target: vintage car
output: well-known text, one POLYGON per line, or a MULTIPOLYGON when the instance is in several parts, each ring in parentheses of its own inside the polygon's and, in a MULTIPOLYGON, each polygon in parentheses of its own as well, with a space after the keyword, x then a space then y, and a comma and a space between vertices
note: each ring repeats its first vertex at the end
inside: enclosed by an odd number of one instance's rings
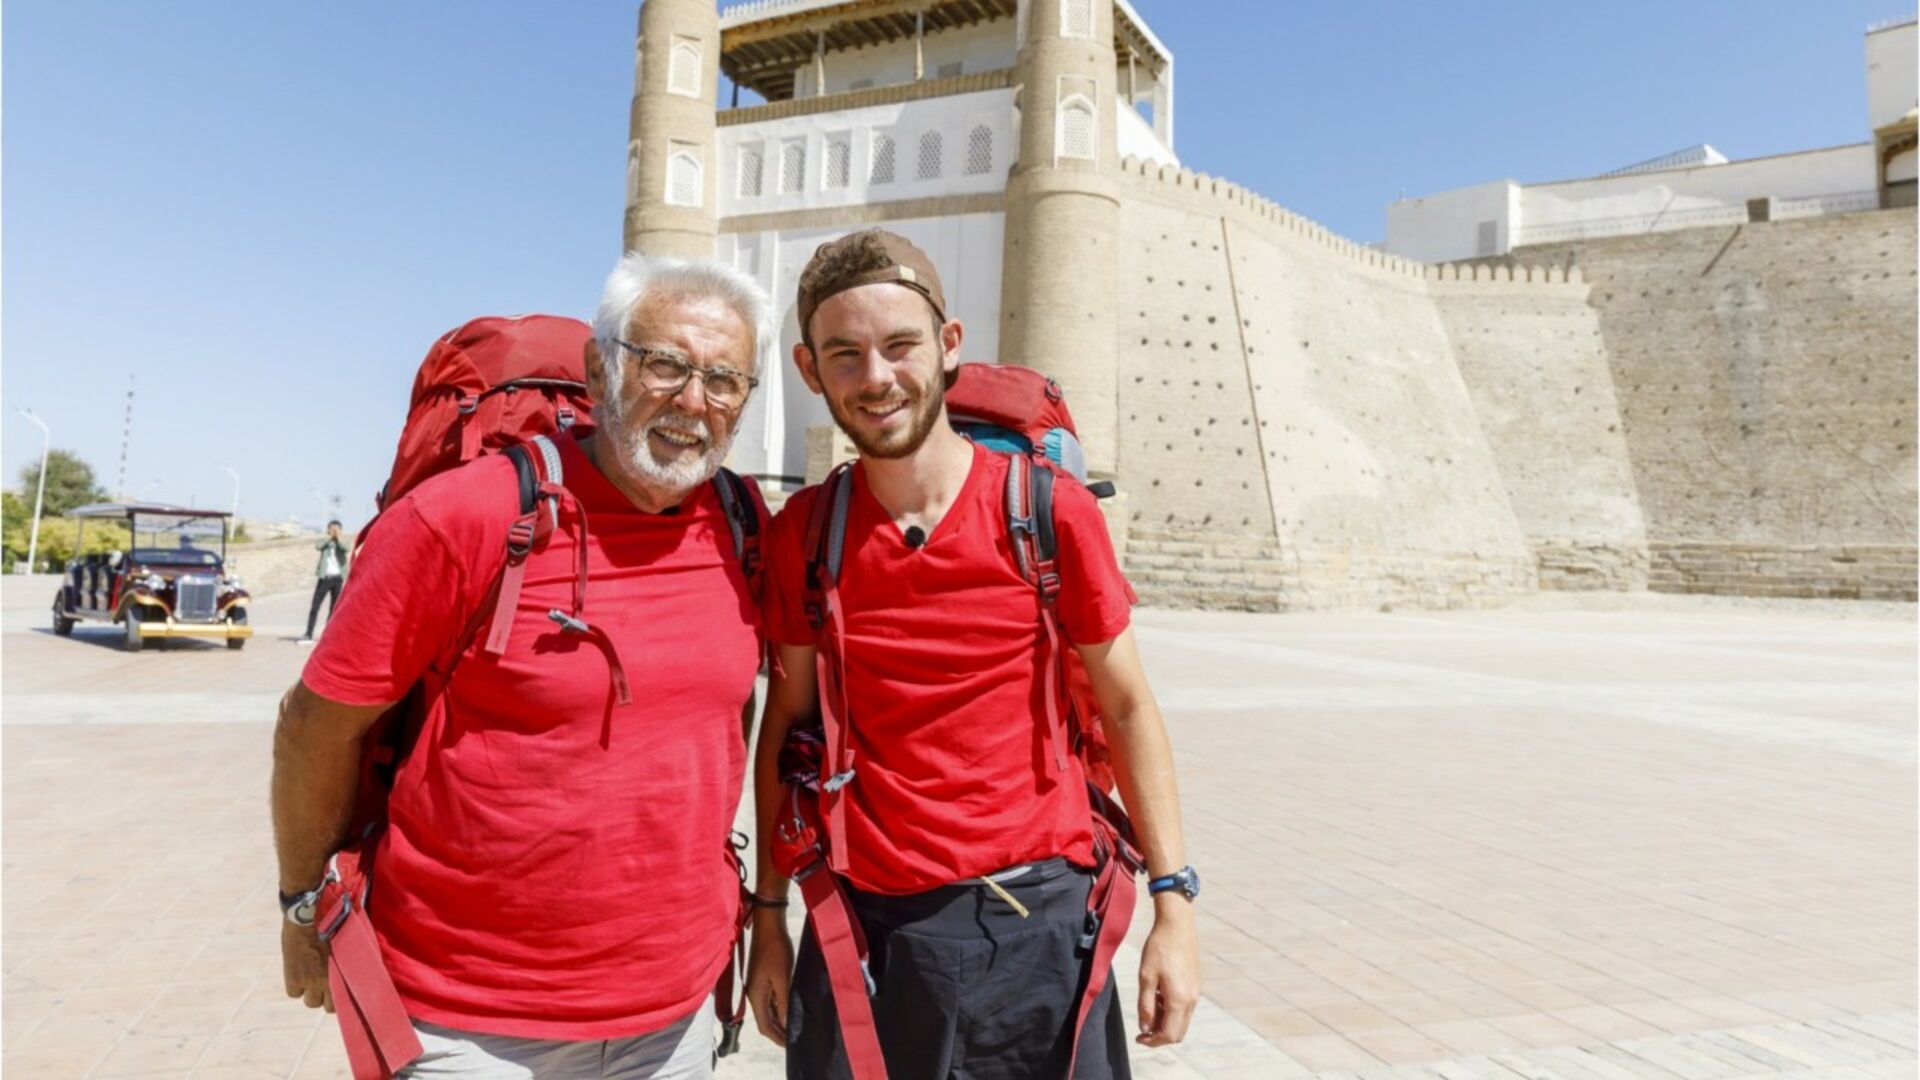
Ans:
POLYGON ((139 503, 98 503, 77 508, 66 515, 79 521, 75 548, 84 550, 88 524, 118 523, 131 539, 127 550, 77 556, 70 560, 52 608, 54 633, 66 637, 79 623, 121 624, 126 648, 137 652, 151 638, 192 637, 224 640, 229 649, 241 649, 252 633, 247 620, 248 595, 238 578, 225 574, 226 512, 139 503))

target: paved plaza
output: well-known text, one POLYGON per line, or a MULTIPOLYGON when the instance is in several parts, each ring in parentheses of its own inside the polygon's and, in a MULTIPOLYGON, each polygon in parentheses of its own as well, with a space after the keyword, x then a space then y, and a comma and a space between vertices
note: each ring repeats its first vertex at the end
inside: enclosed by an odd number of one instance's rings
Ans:
MULTIPOLYGON (((1206 875, 1200 909, 1207 994, 1189 1042, 1135 1058, 1137 1076, 1290 1079, 1318 1076, 1421 1080, 1707 1080, 1751 1076, 1887 1078, 1916 1076, 1916 632, 1912 607, 1759 604, 1646 597, 1546 598, 1522 608, 1485 612, 1267 616, 1141 611, 1139 636, 1176 742, 1192 860, 1206 875)), ((7 579, 3 588, 4 871, 0 923, 6 1077, 345 1077, 334 1022, 287 1000, 282 989, 266 796, 273 705, 307 653, 295 643, 306 597, 272 597, 256 606, 257 636, 242 653, 188 642, 128 655, 102 630, 58 640, 44 629, 52 579, 7 579)), ((722 1079, 780 1076, 778 1052, 751 1034, 747 1054, 721 1063, 722 1079)), ((1121 987, 1130 990, 1143 921, 1121 960, 1121 987)))

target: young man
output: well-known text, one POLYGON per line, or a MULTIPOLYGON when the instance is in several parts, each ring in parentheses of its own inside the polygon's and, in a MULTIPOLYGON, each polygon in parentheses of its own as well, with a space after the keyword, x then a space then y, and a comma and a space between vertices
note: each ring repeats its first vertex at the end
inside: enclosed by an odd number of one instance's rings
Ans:
MULTIPOLYGON (((963 326, 946 316, 939 277, 924 253, 902 238, 874 229, 820 247, 799 281, 797 369, 857 447, 839 586, 851 775, 843 789, 848 893, 869 947, 875 1023, 892 1080, 953 1075, 1059 1077, 1068 1071, 1076 1009, 1091 959, 1082 948, 1093 859, 1088 798, 1077 761, 1057 773, 1039 750, 1046 695, 1056 691, 1042 657, 1038 594, 1012 561, 1001 495, 1012 458, 967 443, 948 426, 943 392, 959 361, 963 326)), ((748 992, 760 1031, 787 1046, 789 1078, 844 1077, 849 1069, 821 956, 809 931, 796 964, 780 906, 789 886, 766 857, 781 793, 777 757, 789 726, 816 722, 816 634, 804 613, 805 531, 818 487, 796 493, 770 529, 767 625, 778 656, 754 766, 761 839, 748 992)), ((1128 626, 1132 595, 1119 570, 1094 498, 1079 485, 1056 487, 1060 622, 1085 664, 1103 712, 1120 793, 1135 825, 1150 874, 1197 884, 1184 856, 1171 751, 1128 626)), ((1139 972, 1139 1042, 1156 1047, 1182 1039, 1199 992, 1192 891, 1159 890, 1139 972)), ((1077 1077, 1130 1076, 1123 1023, 1111 981, 1087 1018, 1074 1063, 1077 1077)))
POLYGON ((337 519, 327 522, 327 536, 317 544, 319 557, 316 569, 316 583, 305 633, 298 641, 303 644, 312 644, 323 597, 326 598, 329 624, 339 598, 349 557, 349 550, 341 535, 341 522, 337 519))
POLYGON ((279 858, 286 991, 311 1006, 329 1005, 326 958, 312 925, 314 892, 353 809, 362 733, 429 670, 457 660, 395 780, 373 866, 370 915, 382 957, 426 1051, 403 1076, 709 1077, 715 1031, 705 1005, 731 947, 740 884, 724 853, 746 770, 742 726, 762 654, 755 603, 712 484, 753 384, 759 346, 771 333, 770 303, 754 282, 719 264, 627 256, 609 279, 586 353, 596 428, 589 438, 556 437, 566 490, 584 518, 587 634, 567 632, 549 613, 571 611, 579 549, 566 526, 530 555, 504 656, 489 655, 472 628, 501 572, 508 526, 518 515, 518 484, 512 462, 496 454, 427 481, 386 510, 355 565, 356 587, 281 706, 271 803, 279 858), (634 690, 627 706, 610 690, 612 649, 634 690))

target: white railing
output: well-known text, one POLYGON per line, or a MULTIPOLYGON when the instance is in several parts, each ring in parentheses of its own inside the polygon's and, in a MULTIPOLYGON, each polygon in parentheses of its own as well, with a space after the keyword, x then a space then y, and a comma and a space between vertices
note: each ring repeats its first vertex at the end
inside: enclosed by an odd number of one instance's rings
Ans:
MULTIPOLYGON (((1604 218, 1599 218, 1535 225, 1523 223, 1511 247, 1574 240, 1661 232, 1687 228, 1747 223, 1751 219, 1747 205, 1743 201, 1735 204, 1719 204, 1604 218)), ((1878 191, 1852 191, 1772 200, 1770 216, 1773 220, 1799 219, 1876 209, 1880 206, 1878 191)))
POLYGON ((1774 200, 1771 215, 1775 220, 1811 217, 1878 209, 1880 205, 1879 191, 1868 190, 1807 197, 1774 200))
POLYGON ((1742 223, 1748 220, 1748 209, 1743 205, 1716 205, 1605 218, 1598 218, 1540 225, 1523 224, 1510 246, 1627 235, 1694 227, 1742 223))

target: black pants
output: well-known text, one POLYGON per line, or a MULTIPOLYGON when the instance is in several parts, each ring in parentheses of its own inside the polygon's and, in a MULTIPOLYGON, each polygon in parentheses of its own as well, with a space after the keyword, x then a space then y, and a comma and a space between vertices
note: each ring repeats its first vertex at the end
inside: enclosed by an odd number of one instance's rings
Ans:
POLYGON ((309 638, 313 636, 323 597, 327 599, 328 619, 330 619, 341 591, 343 580, 341 576, 318 578, 311 605, 305 636, 309 638))
MULTIPOLYGON (((871 975, 878 991, 871 1004, 890 1080, 1059 1080, 1065 1076, 1077 1006, 1088 975, 1091 953, 1080 948, 1092 875, 1054 858, 1000 884, 1031 911, 1027 919, 977 880, 900 898, 848 891, 869 945, 871 975)), ((809 927, 799 949, 789 997, 787 1071, 788 1080, 842 1080, 850 1075, 822 955, 809 927)), ((1089 1013, 1073 1080, 1129 1080, 1128 1042, 1111 977, 1089 1013)))

